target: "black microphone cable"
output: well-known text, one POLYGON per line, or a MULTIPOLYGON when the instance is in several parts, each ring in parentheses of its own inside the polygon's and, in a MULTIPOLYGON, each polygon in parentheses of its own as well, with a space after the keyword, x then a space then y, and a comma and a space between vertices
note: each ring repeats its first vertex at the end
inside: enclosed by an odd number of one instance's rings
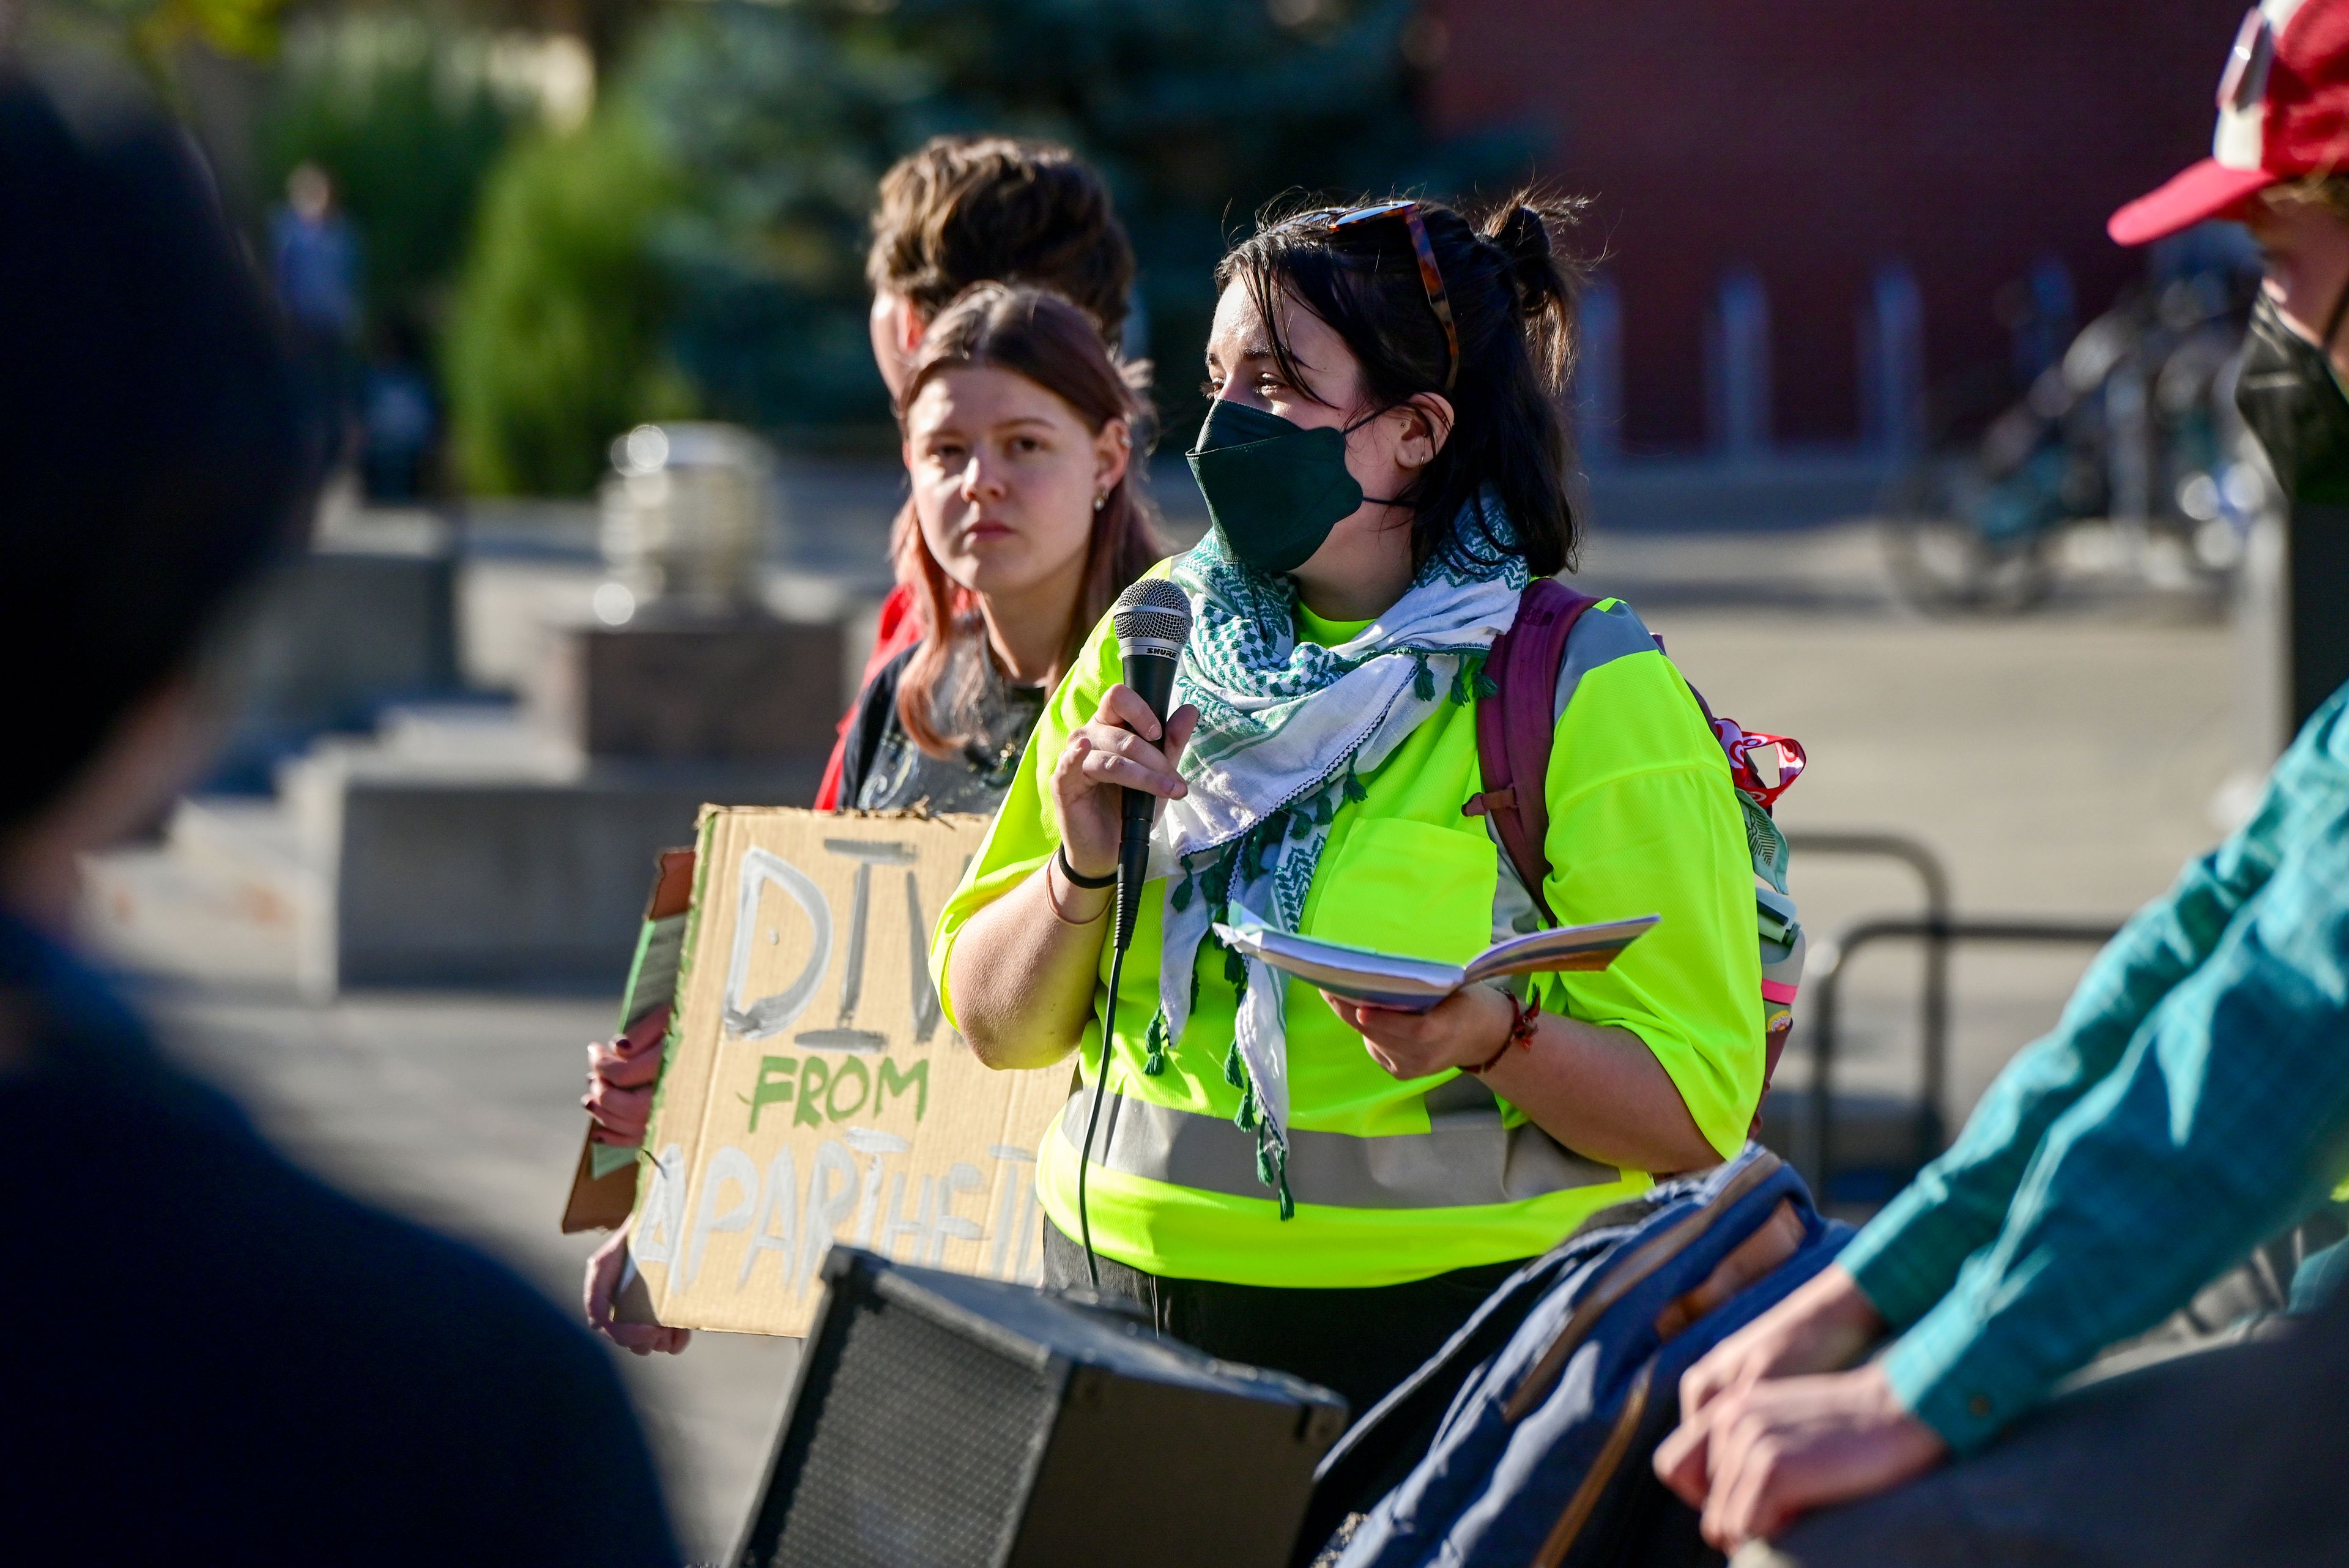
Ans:
MULTIPOLYGON (((1077 1207, 1090 1287, 1097 1296, 1100 1292, 1097 1255, 1091 1236, 1087 1196, 1091 1158, 1103 1104, 1109 1094, 1108 1077, 1124 958, 1138 920, 1141 895, 1147 871, 1148 836, 1157 801, 1146 792, 1125 786, 1122 806, 1123 819, 1112 930, 1112 950, 1095 1083, 1081 1147, 1077 1187, 1077 1207)), ((1145 577, 1128 587, 1113 607, 1112 621, 1129 685, 1143 697, 1159 718, 1163 742, 1175 666, 1191 630, 1192 612, 1187 595, 1164 577, 1145 577)))
POLYGON ((1131 939, 1131 929, 1126 918, 1125 875, 1123 864, 1120 870, 1112 937, 1113 945, 1093 1098, 1088 1115, 1077 1184, 1077 1205, 1090 1287, 1097 1296, 1101 1288, 1096 1256, 1091 1235, 1087 1200, 1087 1181, 1092 1148, 1102 1105, 1108 1096, 1108 1075, 1123 960, 1131 939))

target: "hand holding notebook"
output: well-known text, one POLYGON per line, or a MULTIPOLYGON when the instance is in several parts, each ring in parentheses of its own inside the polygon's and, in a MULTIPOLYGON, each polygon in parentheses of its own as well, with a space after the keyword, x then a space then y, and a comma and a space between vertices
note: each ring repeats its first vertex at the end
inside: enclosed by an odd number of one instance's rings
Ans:
POLYGON ((1615 921, 1547 929, 1500 941, 1464 965, 1389 954, 1279 930, 1262 919, 1235 905, 1232 923, 1216 923, 1215 931, 1228 946, 1333 995, 1361 1004, 1415 1012, 1426 1012, 1464 985, 1514 974, 1605 970, 1627 946, 1661 919, 1652 914, 1615 921))

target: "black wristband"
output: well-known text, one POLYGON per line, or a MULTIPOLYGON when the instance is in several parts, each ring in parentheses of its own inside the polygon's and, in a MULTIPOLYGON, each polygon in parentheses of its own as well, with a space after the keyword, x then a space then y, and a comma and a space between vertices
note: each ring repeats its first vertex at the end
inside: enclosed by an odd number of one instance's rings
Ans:
POLYGON ((1065 855, 1065 846, 1055 848, 1055 857, 1062 876, 1074 887, 1091 890, 1098 890, 1112 887, 1118 879, 1114 870, 1105 876, 1089 877, 1077 872, 1065 855))

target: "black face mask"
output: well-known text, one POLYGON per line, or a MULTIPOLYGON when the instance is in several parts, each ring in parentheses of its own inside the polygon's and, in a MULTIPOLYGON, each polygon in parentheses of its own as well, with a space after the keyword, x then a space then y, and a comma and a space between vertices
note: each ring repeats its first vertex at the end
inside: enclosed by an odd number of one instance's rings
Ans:
POLYGON ((1293 572, 1317 552, 1338 523, 1353 514, 1369 499, 1389 505, 1400 503, 1367 497, 1346 464, 1347 438, 1379 416, 1374 413, 1341 428, 1303 428, 1274 413, 1219 398, 1212 402, 1195 447, 1186 455, 1216 530, 1236 559, 1274 576, 1293 572))
POLYGON ((2314 344, 2288 327, 2264 289, 2252 307, 2235 399, 2238 410, 2261 443, 2282 488, 2293 500, 2323 504, 2349 504, 2349 402, 2333 369, 2327 350, 2349 306, 2349 286, 2344 286, 2325 326, 2323 344, 2314 344))

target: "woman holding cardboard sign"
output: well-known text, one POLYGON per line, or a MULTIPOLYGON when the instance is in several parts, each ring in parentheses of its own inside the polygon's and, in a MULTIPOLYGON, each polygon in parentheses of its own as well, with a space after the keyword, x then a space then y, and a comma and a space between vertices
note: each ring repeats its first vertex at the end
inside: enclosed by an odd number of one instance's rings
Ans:
MULTIPOLYGON (((936 137, 894 164, 882 179, 865 271, 874 292, 870 323, 876 366, 894 400, 904 390, 932 320, 973 284, 993 279, 1040 285, 1068 297, 1092 318, 1106 345, 1119 341, 1127 315, 1133 275, 1133 253, 1101 177, 1064 146, 982 134, 936 137)), ((858 758, 881 732, 866 719, 894 703, 894 696, 873 691, 874 679, 924 638, 925 630, 914 583, 924 578, 911 501, 892 525, 897 580, 879 608, 875 639, 859 701, 846 716, 816 797, 818 810, 856 805, 858 790, 842 790, 855 726, 858 758)), ((629 1148, 642 1143, 668 1016, 665 1008, 614 1040, 591 1045, 586 1104, 597 1141, 629 1148)), ((589 1320, 610 1332, 610 1300, 623 1265, 624 1231, 590 1259, 584 1293, 589 1320)), ((613 1337, 637 1350, 678 1349, 685 1332, 634 1325, 618 1328, 613 1337)))
POLYGON ((1223 945, 1212 928, 1237 909, 1337 942, 1455 962, 1539 921, 1535 900, 1466 804, 1481 794, 1475 727, 1483 654, 1511 624, 1526 583, 1568 566, 1576 542, 1560 394, 1570 348, 1570 275, 1549 244, 1561 210, 1527 200, 1478 222, 1426 202, 1274 218, 1225 259, 1207 362, 1211 410, 1191 458, 1216 526, 1169 570, 1195 612, 1165 726, 1122 683, 1114 639, 1099 628, 1048 706, 985 851, 944 913, 932 963, 950 1019, 993 1065, 1036 1068, 1079 1051, 1086 1083, 1040 1163, 1049 1277, 1083 1284, 1088 1225, 1102 1288, 1144 1303, 1163 1330, 1225 1356, 1293 1371, 1342 1392, 1360 1412, 1420 1364, 1510 1270, 1662 1173, 1711 1165, 1742 1146, 1764 1075, 1753 867, 1728 764, 1692 692, 1626 605, 1608 599, 1583 615, 1567 642, 1548 775, 1546 904, 1561 924, 1661 913, 1662 921, 1605 971, 1465 988, 1423 1015, 1337 1003, 1223 945), (1113 1007, 1106 1005, 1108 888, 1120 839, 1120 785, 1163 797, 1139 924, 1113 1007), (1079 1181, 1105 1012, 1114 1108, 1079 1181))
MULTIPOLYGON (((1090 316, 1055 293, 984 283, 967 292, 933 321, 908 369, 898 399, 915 525, 900 536, 899 576, 913 585, 922 637, 869 679, 846 738, 841 799, 863 810, 926 805, 932 810, 993 813, 1009 787, 1047 694, 1116 596, 1162 554, 1153 509, 1132 473, 1135 428, 1144 416, 1133 373, 1109 355, 1090 316)), ((590 1114, 629 1142, 641 1142, 667 1014, 663 1010, 602 1051, 624 1061, 623 1070, 591 1076, 590 1114)), ((591 1260, 584 1290, 589 1322, 631 1349, 675 1351, 687 1342, 687 1330, 612 1323, 625 1236, 617 1236, 591 1260)))

